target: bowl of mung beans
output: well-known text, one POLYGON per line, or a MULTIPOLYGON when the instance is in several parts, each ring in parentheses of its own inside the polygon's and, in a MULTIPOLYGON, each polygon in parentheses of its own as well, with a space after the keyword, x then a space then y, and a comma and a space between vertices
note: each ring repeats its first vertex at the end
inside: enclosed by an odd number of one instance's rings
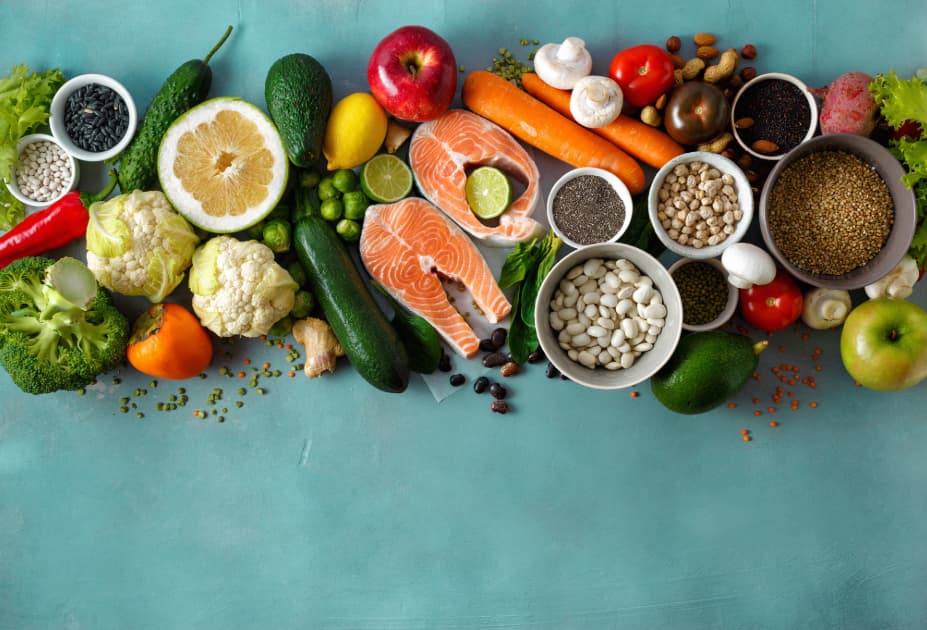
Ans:
POLYGON ((50 110, 49 124, 52 134, 69 153, 79 160, 90 162, 100 162, 115 157, 128 145, 134 135, 137 123, 137 112, 133 98, 123 84, 109 76, 98 74, 82 74, 74 77, 62 85, 53 98, 50 110))
POLYGON ((649 189, 648 202, 649 217, 657 236, 666 248, 682 257, 700 259, 717 258, 728 246, 741 240, 748 231, 754 212, 753 193, 749 182, 740 167, 730 159, 716 153, 697 151, 683 154, 669 161, 656 173, 649 189))
POLYGON ((763 239, 769 251, 784 268, 797 279, 816 287, 851 290, 861 288, 883 277, 899 263, 910 246, 916 226, 916 204, 913 192, 902 183, 904 168, 886 148, 870 138, 847 134, 827 134, 802 143, 779 161, 769 174, 760 195, 759 220, 763 239))
POLYGON ((679 293, 667 269, 656 258, 636 247, 621 243, 603 243, 583 247, 569 253, 556 263, 542 283, 535 304, 535 327, 541 347, 549 361, 567 378, 585 387, 607 390, 632 387, 649 378, 669 360, 681 336, 682 310, 679 293))
POLYGON ((12 195, 27 206, 40 207, 51 205, 69 192, 77 188, 80 175, 79 163, 52 136, 45 134, 31 134, 21 138, 17 144, 17 160, 12 169, 10 180, 6 182, 7 187, 12 195))
POLYGON ((679 291, 682 305, 683 316, 682 329, 690 331, 698 331, 713 330, 725 324, 735 312, 739 297, 739 290, 727 281, 727 273, 719 259, 715 258, 702 260, 686 258, 680 258, 669 267, 669 271, 679 291))

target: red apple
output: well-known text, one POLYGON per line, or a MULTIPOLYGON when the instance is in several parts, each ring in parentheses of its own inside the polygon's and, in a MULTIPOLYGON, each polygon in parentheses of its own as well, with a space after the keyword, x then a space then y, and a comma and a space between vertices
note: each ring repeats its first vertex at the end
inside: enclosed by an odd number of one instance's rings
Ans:
POLYGON ((397 119, 413 122, 421 122, 437 118, 449 108, 456 92, 458 68, 454 54, 446 41, 434 32, 422 26, 403 26, 383 38, 374 50, 368 63, 367 76, 373 96, 386 111, 397 119))

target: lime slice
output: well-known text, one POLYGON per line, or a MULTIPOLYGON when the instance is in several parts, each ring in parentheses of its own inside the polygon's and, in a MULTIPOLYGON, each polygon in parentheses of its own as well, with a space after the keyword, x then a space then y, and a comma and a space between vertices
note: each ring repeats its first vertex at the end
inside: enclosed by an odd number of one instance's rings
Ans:
POLYGON ((400 200, 407 196, 411 191, 413 183, 413 176, 411 170, 402 159, 394 155, 385 153, 377 155, 365 163, 361 171, 360 178, 361 190, 373 201, 379 203, 392 203, 400 200))
POLYGON ((466 181, 465 188, 468 204, 476 216, 482 219, 491 219, 499 216, 510 206, 512 199, 512 186, 507 176, 499 169, 489 166, 482 166, 471 172, 466 181))

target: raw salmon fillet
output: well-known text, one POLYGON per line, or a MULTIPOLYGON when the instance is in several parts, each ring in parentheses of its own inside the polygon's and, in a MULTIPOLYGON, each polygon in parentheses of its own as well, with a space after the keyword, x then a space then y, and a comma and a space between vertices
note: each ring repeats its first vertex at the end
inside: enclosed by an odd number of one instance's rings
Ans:
POLYGON ((482 243, 490 246, 507 247, 522 241, 542 235, 546 228, 531 217, 540 201, 540 176, 536 163, 514 137, 493 122, 466 110, 451 109, 437 119, 420 124, 413 133, 409 149, 409 158, 418 188, 423 195, 467 232, 482 243), (525 186, 524 191, 499 218, 497 226, 490 226, 484 223, 472 212, 466 199, 465 184, 469 169, 483 165, 490 165, 502 170, 525 186))
POLYGON ((426 319, 458 354, 470 358, 478 352, 479 340, 470 326, 449 300, 442 284, 442 278, 460 282, 468 289, 477 305, 490 323, 496 323, 509 314, 511 306, 496 281, 484 258, 469 237, 426 200, 414 196, 392 204, 373 205, 367 209, 359 246, 361 259, 369 274, 395 299, 414 313, 426 319))

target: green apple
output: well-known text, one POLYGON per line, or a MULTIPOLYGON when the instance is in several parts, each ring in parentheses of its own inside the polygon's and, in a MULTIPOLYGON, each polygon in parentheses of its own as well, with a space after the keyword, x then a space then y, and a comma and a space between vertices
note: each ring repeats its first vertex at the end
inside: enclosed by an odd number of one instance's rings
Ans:
POLYGON ((877 391, 896 391, 911 387, 927 377, 927 311, 915 304, 904 300, 877 298, 864 302, 852 310, 844 323, 840 341, 841 358, 848 373, 863 386, 877 391))

